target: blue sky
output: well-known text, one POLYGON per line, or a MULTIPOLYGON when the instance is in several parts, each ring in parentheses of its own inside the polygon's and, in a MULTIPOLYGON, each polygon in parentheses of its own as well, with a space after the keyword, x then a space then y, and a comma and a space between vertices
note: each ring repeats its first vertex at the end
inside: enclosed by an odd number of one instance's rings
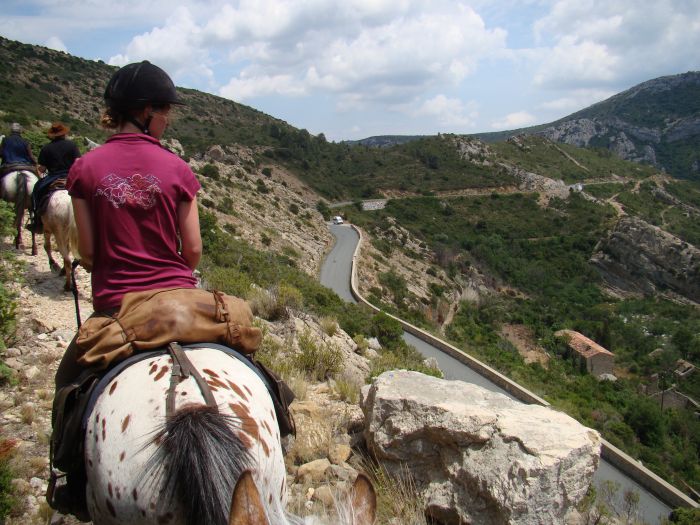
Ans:
POLYGON ((700 0, 503 0, 499 1, 399 0, 190 0, 119 0, 3 0, 0 16, 0 35, 23 42, 43 45, 89 59, 99 59, 117 66, 147 58, 167 70, 179 84, 233 99, 332 140, 354 139, 383 134, 473 133, 509 129, 553 121, 645 80, 700 69, 700 0))

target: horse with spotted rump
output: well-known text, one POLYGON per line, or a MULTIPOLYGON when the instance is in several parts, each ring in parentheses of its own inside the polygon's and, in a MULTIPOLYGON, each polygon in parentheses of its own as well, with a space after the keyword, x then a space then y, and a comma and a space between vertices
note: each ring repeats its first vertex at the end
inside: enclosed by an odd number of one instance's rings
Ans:
MULTIPOLYGON (((85 456, 88 482, 86 492, 89 513, 96 525, 140 525, 167 524, 171 525, 286 524, 317 523, 311 518, 302 519, 286 513, 287 492, 285 468, 274 406, 263 380, 244 362, 216 348, 185 349, 189 362, 209 387, 216 407, 211 406, 194 377, 172 381, 173 357, 167 354, 147 358, 128 367, 107 384, 90 413, 85 438, 85 456), (173 412, 167 415, 166 398, 173 412)), ((341 523, 369 525, 374 521, 375 495, 367 480, 361 477, 351 506, 340 508, 341 523)))

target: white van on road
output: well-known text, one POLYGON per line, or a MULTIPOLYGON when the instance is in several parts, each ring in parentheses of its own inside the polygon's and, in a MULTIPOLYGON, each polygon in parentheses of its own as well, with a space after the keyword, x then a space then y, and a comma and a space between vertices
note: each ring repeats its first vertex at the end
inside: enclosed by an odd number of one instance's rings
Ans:
POLYGON ((332 220, 333 224, 343 224, 343 220, 341 216, 334 216, 332 220))

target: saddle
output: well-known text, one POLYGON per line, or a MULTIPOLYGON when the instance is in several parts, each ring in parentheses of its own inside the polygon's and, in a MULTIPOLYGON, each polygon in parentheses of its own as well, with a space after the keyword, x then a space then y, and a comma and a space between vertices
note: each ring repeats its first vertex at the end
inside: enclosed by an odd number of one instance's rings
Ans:
POLYGON ((31 164, 12 163, 8 164, 4 164, 0 165, 0 178, 14 171, 28 171, 36 175, 37 171, 36 166, 31 164))
POLYGON ((247 302, 239 298, 227 295, 221 292, 187 288, 167 288, 127 293, 124 297, 119 312, 114 317, 92 317, 84 322, 78 332, 76 343, 79 350, 78 364, 98 370, 107 368, 112 362, 123 360, 136 351, 152 350, 173 342, 182 344, 204 342, 220 343, 238 350, 246 355, 257 351, 262 339, 262 334, 259 328, 252 326, 252 313, 247 302))

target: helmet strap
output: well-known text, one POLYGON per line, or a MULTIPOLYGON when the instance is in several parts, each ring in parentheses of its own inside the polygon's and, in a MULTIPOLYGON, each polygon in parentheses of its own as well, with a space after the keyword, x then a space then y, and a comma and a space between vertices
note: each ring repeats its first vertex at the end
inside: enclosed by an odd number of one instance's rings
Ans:
POLYGON ((144 123, 139 122, 135 117, 131 116, 127 117, 127 120, 141 130, 141 132, 147 135, 150 135, 150 124, 152 119, 152 115, 149 115, 146 119, 144 123))

